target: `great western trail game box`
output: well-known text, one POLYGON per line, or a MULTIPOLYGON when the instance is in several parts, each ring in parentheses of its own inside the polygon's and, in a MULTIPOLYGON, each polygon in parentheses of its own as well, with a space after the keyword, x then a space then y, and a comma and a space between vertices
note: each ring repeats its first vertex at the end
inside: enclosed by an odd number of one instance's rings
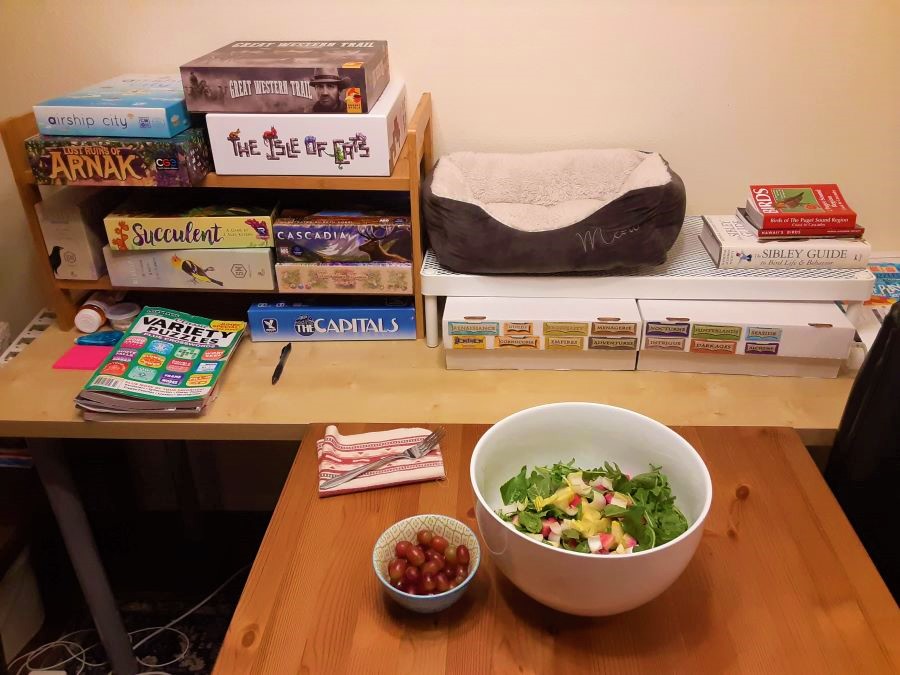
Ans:
POLYGON ((249 199, 241 193, 246 191, 188 190, 136 191, 126 201, 105 216, 103 220, 110 243, 115 250, 145 250, 207 248, 264 248, 273 246, 272 226, 277 206, 276 200, 263 198, 249 199))
POLYGON ((185 105, 181 81, 177 76, 129 74, 98 83, 64 96, 51 99, 35 105, 33 109, 39 132, 46 135, 62 135, 155 138, 169 138, 187 129, 191 124, 185 105))
POLYGON ((188 187, 199 183, 211 169, 210 154, 204 131, 197 128, 191 128, 169 139, 85 137, 81 136, 49 136, 35 135, 25 141, 27 155, 36 183, 44 185, 139 186, 188 187))
POLYGON ((406 215, 359 211, 321 211, 307 215, 292 209, 285 209, 279 216, 273 225, 277 262, 381 262, 412 263, 411 218, 406 215))
POLYGON ((331 298, 320 302, 288 303, 257 303, 248 309, 248 321, 252 341, 332 341, 385 340, 414 340, 416 335, 415 320, 415 310, 411 299, 405 298, 367 299, 369 300, 331 298))
POLYGON ((389 81, 387 41, 325 41, 321 42, 239 41, 234 42, 181 66, 182 81, 188 109, 193 112, 341 113, 367 113, 376 102, 389 81))

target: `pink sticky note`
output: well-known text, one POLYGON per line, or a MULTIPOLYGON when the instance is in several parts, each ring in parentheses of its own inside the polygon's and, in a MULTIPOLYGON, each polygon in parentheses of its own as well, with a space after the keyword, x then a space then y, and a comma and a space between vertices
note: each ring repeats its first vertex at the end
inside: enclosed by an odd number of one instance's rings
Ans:
POLYGON ((53 364, 52 368, 57 369, 86 370, 95 370, 113 350, 113 346, 100 346, 76 345, 71 348, 57 361, 53 364))

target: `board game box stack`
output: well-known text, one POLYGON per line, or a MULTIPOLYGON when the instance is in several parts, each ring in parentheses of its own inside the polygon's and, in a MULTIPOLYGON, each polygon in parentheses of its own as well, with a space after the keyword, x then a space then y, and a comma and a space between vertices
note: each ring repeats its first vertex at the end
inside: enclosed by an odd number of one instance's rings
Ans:
POLYGON ((864 269, 871 253, 870 246, 862 237, 864 229, 857 224, 855 212, 848 207, 837 185, 752 185, 745 207, 737 207, 734 216, 704 216, 704 225, 700 239, 715 264, 722 269, 753 268, 802 268, 813 269, 833 268, 864 269))
POLYGON ((216 172, 225 175, 327 175, 390 176, 405 140, 407 120, 406 93, 403 82, 390 80, 387 41, 294 42, 280 41, 236 41, 181 66, 182 81, 187 107, 191 112, 205 113, 216 172))
POLYGON ((312 213, 296 209, 285 209, 274 222, 277 288, 284 293, 324 293, 407 295, 412 294, 412 241, 410 216, 386 211, 318 211, 312 213))
POLYGON ((179 78, 162 75, 124 75, 94 85, 65 96, 45 101, 33 107, 39 133, 25 141, 26 151, 36 182, 41 185, 142 186, 186 187, 199 183, 210 170, 211 162, 208 144, 202 128, 192 128, 179 78))
POLYGON ((278 206, 273 197, 255 195, 247 191, 154 191, 150 193, 140 190, 105 216, 104 223, 109 244, 103 252, 112 285, 126 287, 175 288, 205 290, 274 290, 273 251, 273 226, 278 206))

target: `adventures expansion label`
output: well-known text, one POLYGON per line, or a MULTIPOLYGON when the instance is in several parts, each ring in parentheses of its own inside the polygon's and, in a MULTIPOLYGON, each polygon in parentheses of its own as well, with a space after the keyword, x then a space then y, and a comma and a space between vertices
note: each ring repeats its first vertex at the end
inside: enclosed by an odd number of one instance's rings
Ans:
POLYGON ((232 43, 181 66, 182 81, 188 108, 191 112, 288 113, 356 114, 368 113, 378 100, 389 81, 387 41, 286 42, 282 41, 254 42, 241 41, 232 43))
POLYGON ((203 129, 191 128, 170 139, 118 138, 71 136, 33 136, 25 141, 27 155, 36 183, 46 185, 84 185, 186 187, 199 183, 211 169, 209 150, 203 129))
POLYGON ((236 192, 172 190, 150 195, 142 191, 134 195, 103 218, 110 244, 116 250, 144 250, 208 248, 264 248, 273 246, 272 225, 277 205, 274 200, 261 204, 256 204, 236 192))
POLYGON ((178 76, 129 74, 98 83, 64 96, 47 100, 33 107, 39 133, 47 135, 62 135, 151 138, 169 138, 189 128, 191 124, 185 105, 182 84, 178 76))

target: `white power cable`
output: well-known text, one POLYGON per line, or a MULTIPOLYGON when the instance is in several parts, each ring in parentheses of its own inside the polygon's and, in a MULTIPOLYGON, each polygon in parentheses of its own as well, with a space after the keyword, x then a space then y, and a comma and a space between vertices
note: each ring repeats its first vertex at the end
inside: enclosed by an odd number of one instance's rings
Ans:
MULTIPOLYGON (((88 661, 84 656, 100 644, 96 643, 84 648, 80 643, 67 639, 80 634, 95 632, 94 629, 82 629, 63 635, 57 640, 45 644, 10 661, 8 665, 9 671, 15 675, 22 675, 24 669, 33 670, 55 670, 73 661, 79 663, 74 675, 81 675, 86 667, 99 668, 107 665, 106 661, 97 663, 88 661), (64 649, 70 655, 55 664, 39 665, 31 663, 54 649, 64 649), (17 671, 13 666, 21 661, 17 671)), ((141 628, 128 632, 129 638, 148 631, 153 631, 132 646, 134 651, 163 632, 168 631, 178 634, 183 643, 183 649, 178 656, 164 663, 149 663, 139 657, 135 657, 140 666, 156 669, 172 665, 183 660, 189 651, 191 644, 187 634, 172 627, 195 612, 211 600, 239 575, 250 567, 249 563, 238 570, 200 602, 164 626, 141 628)), ((160 670, 143 671, 140 675, 171 675, 160 670)))

